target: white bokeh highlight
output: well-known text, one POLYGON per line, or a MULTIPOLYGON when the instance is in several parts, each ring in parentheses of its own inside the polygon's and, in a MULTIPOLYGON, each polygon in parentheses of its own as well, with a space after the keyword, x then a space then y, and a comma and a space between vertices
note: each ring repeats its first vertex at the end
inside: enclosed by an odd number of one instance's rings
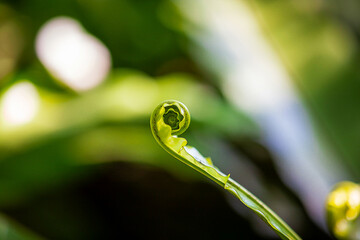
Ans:
POLYGON ((36 52, 38 57, 47 70, 56 78, 75 91, 85 91, 95 87, 105 80, 111 66, 111 58, 109 50, 97 39, 85 31, 78 21, 67 17, 57 17, 47 22, 40 30, 36 39, 36 52))
POLYGON ((21 82, 16 84, 6 91, 2 99, 2 105, 1 112, 4 124, 11 126, 18 126, 26 124, 32 121, 39 111, 39 107, 40 103, 39 95, 34 85, 29 82, 21 82))

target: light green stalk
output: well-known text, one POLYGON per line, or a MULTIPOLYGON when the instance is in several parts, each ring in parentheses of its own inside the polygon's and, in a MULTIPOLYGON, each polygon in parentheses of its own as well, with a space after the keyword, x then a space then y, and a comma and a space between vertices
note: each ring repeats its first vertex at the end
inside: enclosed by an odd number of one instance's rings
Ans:
POLYGON ((287 224, 268 207, 246 189, 229 177, 231 175, 226 175, 217 169, 212 163, 211 159, 203 157, 195 148, 187 145, 187 140, 176 136, 183 133, 188 127, 190 123, 190 113, 184 104, 174 100, 169 100, 162 103, 156 107, 151 117, 151 129, 154 136, 157 141, 167 152, 187 165, 198 171, 229 191, 248 207, 261 217, 270 227, 274 229, 279 236, 283 239, 287 239, 296 240, 301 239, 287 224))

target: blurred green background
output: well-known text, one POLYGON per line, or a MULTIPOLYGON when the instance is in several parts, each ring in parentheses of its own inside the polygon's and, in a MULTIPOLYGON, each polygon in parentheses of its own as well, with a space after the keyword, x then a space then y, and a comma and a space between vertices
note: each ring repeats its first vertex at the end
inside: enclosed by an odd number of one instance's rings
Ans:
POLYGON ((153 109, 163 100, 176 99, 187 105, 192 115, 192 123, 184 136, 206 156, 211 156, 214 164, 253 192, 283 218, 303 239, 330 239, 321 211, 323 199, 309 186, 308 181, 324 181, 323 193, 338 180, 351 180, 357 182, 360 176, 360 14, 360 2, 355 0, 312 1, 308 0, 277 0, 231 1, 129 0, 10 0, 0 2, 0 240, 35 239, 240 239, 277 239, 276 235, 255 215, 223 190, 167 154, 153 139, 149 126, 149 119, 153 109), (303 155, 307 160, 306 167, 311 168, 319 179, 314 179, 299 168, 303 155), (297 107, 281 116, 277 112, 279 106, 292 106, 293 101, 297 107), (321 157, 310 151, 306 144, 313 146, 316 141, 316 151, 325 152, 332 158, 321 157), (293 116, 290 125, 281 125, 282 116, 293 116), (287 137, 294 138, 295 150, 287 146, 287 137), (289 179, 292 170, 304 178, 289 179), (287 83, 276 89, 278 76, 287 83), (332 169, 324 175, 318 174, 317 169, 332 169), (254 85, 242 84, 252 79, 254 85), (310 119, 304 123, 295 119, 310 119), (269 98, 257 101, 263 95, 269 98), (267 84, 266 78, 274 79, 267 84), (283 146, 287 152, 276 146, 283 146))

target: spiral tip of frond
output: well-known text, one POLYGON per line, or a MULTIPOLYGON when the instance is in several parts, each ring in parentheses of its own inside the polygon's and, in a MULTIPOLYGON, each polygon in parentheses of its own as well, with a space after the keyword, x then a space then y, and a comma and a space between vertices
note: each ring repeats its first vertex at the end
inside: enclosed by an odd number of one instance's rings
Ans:
POLYGON ((165 124, 171 127, 171 134, 174 135, 179 135, 186 131, 189 126, 190 122, 190 115, 189 111, 186 106, 182 103, 178 101, 174 100, 168 100, 163 102, 155 109, 157 115, 158 114, 163 114, 160 116, 165 124))

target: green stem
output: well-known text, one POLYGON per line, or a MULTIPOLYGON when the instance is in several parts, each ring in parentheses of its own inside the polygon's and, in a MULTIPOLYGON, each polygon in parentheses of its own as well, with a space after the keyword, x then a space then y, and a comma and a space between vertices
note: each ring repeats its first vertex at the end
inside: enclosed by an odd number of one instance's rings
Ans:
POLYGON ((194 148, 187 145, 186 139, 177 137, 175 134, 181 134, 186 130, 190 123, 190 114, 185 105, 177 101, 172 100, 161 103, 154 111, 151 117, 150 123, 152 132, 156 140, 166 151, 179 160, 189 166, 201 173, 223 187, 235 196, 248 207, 261 217, 282 239, 299 240, 301 239, 283 220, 261 201, 252 194, 246 189, 227 175, 218 170, 212 163, 210 158, 205 158, 194 148))
POLYGON ((230 192, 248 207, 252 210, 258 215, 269 225, 270 225, 282 239, 295 239, 293 240, 301 239, 281 218, 266 205, 260 200, 245 188, 235 181, 233 179, 229 178, 228 182, 226 183, 224 188, 230 192))

